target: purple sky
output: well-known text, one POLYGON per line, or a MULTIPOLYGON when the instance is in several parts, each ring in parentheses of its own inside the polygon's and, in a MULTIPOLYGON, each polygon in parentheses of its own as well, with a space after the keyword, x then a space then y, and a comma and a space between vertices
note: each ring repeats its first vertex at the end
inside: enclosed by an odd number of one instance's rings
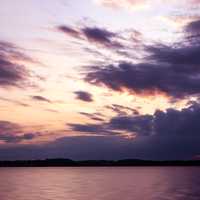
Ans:
POLYGON ((76 159, 114 159, 131 158, 154 159, 192 159, 200 154, 200 68, 200 0, 194 0, 94 0, 42 0, 0 0, 0 91, 0 159, 31 159, 55 157, 62 157, 76 159))

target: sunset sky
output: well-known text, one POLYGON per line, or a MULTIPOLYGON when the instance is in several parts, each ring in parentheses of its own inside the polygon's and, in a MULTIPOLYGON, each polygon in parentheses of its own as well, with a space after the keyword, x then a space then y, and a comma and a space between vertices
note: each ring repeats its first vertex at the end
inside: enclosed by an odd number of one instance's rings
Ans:
POLYGON ((200 0, 194 0, 53 0, 0 0, 0 145, 0 160, 58 158, 87 159, 117 159, 130 158, 153 159, 188 159, 199 158, 200 152, 200 0))

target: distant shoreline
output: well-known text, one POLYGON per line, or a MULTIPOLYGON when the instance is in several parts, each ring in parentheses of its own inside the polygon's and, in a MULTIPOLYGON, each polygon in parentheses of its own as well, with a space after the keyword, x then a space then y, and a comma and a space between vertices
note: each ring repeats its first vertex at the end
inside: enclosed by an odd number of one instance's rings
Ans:
POLYGON ((171 166, 200 166, 200 160, 175 160, 163 161, 143 160, 136 159, 116 160, 84 160, 78 161, 67 159, 46 159, 44 160, 26 160, 6 161, 0 161, 0 167, 147 167, 156 166, 160 167, 171 166))

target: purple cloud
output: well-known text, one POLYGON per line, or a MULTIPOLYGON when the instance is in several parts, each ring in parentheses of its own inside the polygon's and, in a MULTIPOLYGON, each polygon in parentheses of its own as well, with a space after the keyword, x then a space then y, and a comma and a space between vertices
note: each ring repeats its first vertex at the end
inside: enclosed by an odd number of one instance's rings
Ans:
POLYGON ((37 95, 33 96, 31 96, 32 99, 37 101, 49 103, 52 103, 52 101, 45 97, 37 95))
POLYGON ((20 51, 18 48, 13 45, 9 43, 0 41, 0 87, 16 87, 23 88, 28 85, 28 80, 30 77, 31 76, 29 71, 24 65, 20 64, 18 64, 18 61, 26 61, 33 62, 33 60, 21 52, 20 51))
POLYGON ((23 127, 20 125, 19 124, 7 121, 0 121, 0 141, 2 141, 6 143, 19 143, 23 141, 29 141, 34 139, 41 135, 39 134, 41 133, 24 133, 23 131, 23 127))
POLYGON ((92 102, 93 100, 92 94, 88 93, 90 92, 82 91, 77 91, 73 93, 76 95, 76 99, 77 99, 87 102, 92 102))
MULTIPOLYGON (((84 80, 89 83, 101 86, 105 86, 113 90, 123 92, 121 91, 127 90, 131 93, 141 95, 152 95, 163 94, 173 98, 182 98, 193 95, 196 96, 200 94, 200 72, 199 68, 200 64, 200 55, 199 57, 200 47, 199 42, 194 43, 185 39, 182 43, 178 43, 171 45, 160 44, 144 45, 144 49, 147 56, 146 56, 137 63, 123 61, 119 61, 114 64, 106 64, 106 62, 91 66, 88 66, 84 80)), ((195 30, 195 34, 198 29, 198 23, 194 25, 191 22, 187 27, 191 30, 195 30)))

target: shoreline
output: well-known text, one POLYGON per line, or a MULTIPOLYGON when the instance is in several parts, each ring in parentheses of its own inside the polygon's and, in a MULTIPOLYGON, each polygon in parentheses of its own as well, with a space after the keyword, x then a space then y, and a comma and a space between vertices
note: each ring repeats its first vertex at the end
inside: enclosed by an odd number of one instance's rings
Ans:
POLYGON ((67 159, 46 159, 44 160, 25 160, 5 161, 0 161, 0 167, 182 167, 180 166, 187 167, 191 167, 200 166, 200 160, 171 160, 165 161, 145 160, 132 159, 120 160, 84 160, 78 161, 67 159))

